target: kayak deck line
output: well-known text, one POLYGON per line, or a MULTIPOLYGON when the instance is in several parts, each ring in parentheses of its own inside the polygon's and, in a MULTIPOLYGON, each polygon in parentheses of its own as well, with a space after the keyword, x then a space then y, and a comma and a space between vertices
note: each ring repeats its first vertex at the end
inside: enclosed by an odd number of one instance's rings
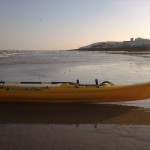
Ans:
MULTIPOLYGON (((40 102, 61 103, 96 103, 109 102, 130 101, 141 100, 150 98, 150 82, 128 85, 115 85, 110 82, 106 81, 99 84, 97 80, 95 84, 80 84, 78 80, 77 83, 69 82, 54 82, 54 84, 60 84, 57 86, 43 86, 35 85, 29 86, 25 85, 24 86, 25 82, 20 82, 24 85, 18 84, 20 85, 9 85, 5 82, 0 82, 1 83, 0 90, 0 102, 40 102)), ((29 82, 26 84, 32 84, 36 82, 34 82, 29 82)), ((42 82, 37 82, 40 83, 42 82)))
POLYGON ((96 86, 98 88, 100 86, 102 86, 106 84, 113 84, 109 81, 105 81, 99 84, 98 81, 98 79, 95 79, 95 83, 97 84, 80 84, 79 79, 77 79, 75 84, 75 82, 32 82, 26 81, 28 82, 23 81, 19 82, 12 82, 10 81, 6 82, 1 80, 0 83, 1 86, 4 86, 6 84, 11 84, 9 85, 14 84, 68 84, 76 86, 74 87, 83 86, 96 86))

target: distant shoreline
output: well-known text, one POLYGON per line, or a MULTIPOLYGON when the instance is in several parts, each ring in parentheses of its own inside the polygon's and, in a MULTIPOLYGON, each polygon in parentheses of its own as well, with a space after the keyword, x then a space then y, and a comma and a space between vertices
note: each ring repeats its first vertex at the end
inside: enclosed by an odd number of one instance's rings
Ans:
POLYGON ((71 50, 74 51, 82 51, 80 52, 89 51, 96 51, 109 53, 114 54, 140 54, 138 55, 143 54, 150 54, 150 46, 144 46, 134 47, 128 46, 130 47, 123 47, 107 48, 82 48, 71 50))
POLYGON ((142 51, 140 52, 145 51, 150 51, 150 46, 149 45, 147 46, 137 46, 139 47, 135 46, 137 47, 131 46, 118 47, 114 47, 102 48, 80 48, 76 50, 83 51, 125 51, 132 52, 132 51, 136 52, 137 51, 139 52, 142 51))

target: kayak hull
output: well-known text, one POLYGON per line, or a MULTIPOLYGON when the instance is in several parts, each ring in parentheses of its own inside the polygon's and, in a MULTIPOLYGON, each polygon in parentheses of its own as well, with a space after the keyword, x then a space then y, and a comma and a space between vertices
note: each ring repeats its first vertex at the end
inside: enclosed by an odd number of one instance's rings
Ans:
POLYGON ((141 100, 150 98, 150 82, 146 83, 130 85, 109 85, 101 86, 97 88, 96 86, 82 86, 76 87, 72 85, 66 84, 65 84, 58 86, 44 87, 40 87, 32 86, 34 87, 28 86, 11 86, 7 85, 3 86, 0 87, 0 102, 40 102, 61 103, 94 103, 109 102, 130 101, 141 100))

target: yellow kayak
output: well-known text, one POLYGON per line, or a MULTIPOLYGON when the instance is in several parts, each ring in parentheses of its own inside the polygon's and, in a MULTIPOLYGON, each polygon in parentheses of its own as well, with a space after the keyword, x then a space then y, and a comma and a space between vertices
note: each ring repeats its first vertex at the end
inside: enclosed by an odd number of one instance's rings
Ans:
POLYGON ((0 86, 0 102, 40 102, 61 103, 79 103, 77 102, 86 103, 94 103, 109 102, 130 101, 146 99, 150 98, 150 82, 138 84, 130 85, 116 85, 112 84, 109 82, 98 85, 99 84, 93 85, 82 85, 78 83, 77 84, 73 83, 65 82, 57 86, 33 86, 12 85, 2 84, 0 86))

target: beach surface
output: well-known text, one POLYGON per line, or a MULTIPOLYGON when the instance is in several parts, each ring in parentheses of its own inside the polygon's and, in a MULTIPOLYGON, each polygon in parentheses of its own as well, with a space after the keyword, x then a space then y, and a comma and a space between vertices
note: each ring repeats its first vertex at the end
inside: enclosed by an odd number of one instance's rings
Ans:
MULTIPOLYGON (((131 150, 135 149, 140 150, 150 150, 150 145, 149 141, 150 135, 150 99, 145 100, 128 102, 86 105, 80 104, 72 105, 68 104, 66 105, 23 103, 1 103, 0 108, 0 150, 10 150, 14 149, 19 150, 46 150, 51 149, 55 150, 62 149, 66 150, 70 149, 87 150, 98 150, 96 149, 113 150, 131 150)), ((44 81, 48 82, 55 81, 63 81, 76 82, 77 78, 82 83, 94 83, 96 78, 101 82, 108 80, 116 84, 132 84, 150 81, 150 54, 133 55, 111 54, 95 51, 96 52, 89 51, 85 52, 77 51, 0 51, 0 80, 7 81, 44 81)))

